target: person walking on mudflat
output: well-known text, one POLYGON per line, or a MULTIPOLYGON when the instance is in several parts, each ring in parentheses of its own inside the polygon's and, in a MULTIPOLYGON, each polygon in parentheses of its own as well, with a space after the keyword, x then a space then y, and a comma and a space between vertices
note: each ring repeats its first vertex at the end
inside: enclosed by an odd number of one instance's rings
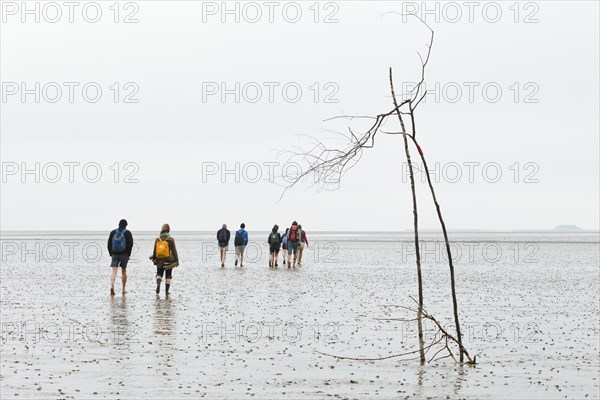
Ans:
POLYGON ((126 271, 127 266, 133 247, 133 237, 130 231, 126 229, 128 222, 123 218, 119 223, 118 228, 110 232, 107 245, 109 254, 111 257, 111 266, 112 270, 111 277, 111 287, 110 292, 111 296, 115 295, 114 287, 117 273, 119 267, 121 268, 122 288, 122 294, 126 293, 127 272, 126 271))
POLYGON ((160 287, 162 279, 166 274, 165 287, 165 293, 168 297, 172 276, 172 270, 179 265, 179 260, 174 238, 170 234, 170 227, 168 224, 164 224, 161 229, 160 235, 156 238, 151 259, 157 268, 156 279, 156 293, 160 294, 160 287))
POLYGON ((239 230, 236 232, 234 240, 235 251, 236 259, 234 265, 237 266, 239 260, 240 267, 243 267, 243 257, 245 248, 248 243, 248 234, 245 229, 245 225, 246 224, 242 223, 239 230))
POLYGON ((282 236, 282 255, 283 263, 285 266, 286 262, 286 259, 288 251, 287 237, 289 232, 289 228, 286 228, 286 230, 284 234, 282 236))
POLYGON ((228 252, 228 246, 230 238, 230 232, 227 228, 227 224, 223 224, 221 229, 217 233, 217 239, 220 252, 221 267, 225 267, 226 255, 227 250, 228 252))
POLYGON ((288 250, 287 259, 288 269, 291 265, 291 256, 293 253, 293 268, 295 268, 297 260, 298 252, 298 248, 300 243, 301 237, 301 233, 299 229, 297 221, 294 221, 289 229, 287 236, 287 242, 288 250))
POLYGON ((270 248, 269 263, 269 268, 279 267, 277 262, 281 244, 281 235, 278 231, 279 227, 277 224, 273 226, 272 231, 269 235, 268 239, 268 243, 270 248))
POLYGON ((302 264, 302 257, 305 246, 308 247, 308 242, 306 232, 302 227, 302 225, 299 225, 298 228, 300 232, 300 242, 298 246, 298 258, 297 262, 300 267, 302 264))

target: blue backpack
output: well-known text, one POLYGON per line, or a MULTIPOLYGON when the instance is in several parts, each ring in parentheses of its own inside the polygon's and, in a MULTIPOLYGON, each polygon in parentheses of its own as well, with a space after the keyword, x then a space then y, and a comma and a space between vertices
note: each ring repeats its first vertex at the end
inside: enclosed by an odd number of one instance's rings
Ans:
POLYGON ((245 244, 245 240, 243 234, 244 231, 242 230, 237 230, 236 233, 234 240, 234 246, 244 246, 245 244))
POLYGON ((119 229, 115 229, 115 233, 112 240, 112 248, 113 252, 121 252, 125 250, 127 246, 127 245, 125 237, 125 232, 128 230, 124 229, 121 233, 119 229))

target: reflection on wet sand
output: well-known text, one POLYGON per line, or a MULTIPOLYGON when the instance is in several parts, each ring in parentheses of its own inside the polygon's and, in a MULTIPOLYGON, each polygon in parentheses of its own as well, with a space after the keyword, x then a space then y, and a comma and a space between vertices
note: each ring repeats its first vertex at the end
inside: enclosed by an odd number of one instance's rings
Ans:
MULTIPOLYGON (((126 298, 118 294, 111 299, 106 289, 107 265, 77 274, 60 291, 56 289, 55 269, 43 269, 36 263, 19 264, 18 275, 12 266, 0 263, 3 336, 0 348, 0 398, 170 399, 233 398, 353 398, 477 399, 506 398, 597 398, 597 309, 588 305, 598 303, 598 279, 582 279, 597 276, 598 244, 582 245, 581 253, 571 253, 572 244, 539 244, 539 255, 544 261, 524 268, 521 264, 474 265, 460 275, 468 351, 482 356, 478 366, 457 366, 449 356, 419 368, 419 359, 366 362, 339 360, 316 352, 353 357, 376 357, 417 350, 416 324, 376 319, 391 316, 381 305, 408 304, 416 286, 412 263, 398 263, 397 244, 371 240, 346 242, 339 255, 340 265, 308 262, 301 270, 269 269, 265 259, 244 269, 199 263, 196 268, 183 269, 170 298, 154 294, 154 270, 131 270, 126 298), (497 324, 503 340, 485 334, 487 324, 497 324), (568 310, 549 295, 558 290, 570 302, 568 310), (573 336, 574 326, 591 334, 573 336), (536 323, 536 331, 525 330, 528 323, 536 323)), ((446 324, 453 323, 447 301, 445 274, 429 274, 428 305, 446 324)), ((181 252, 201 261, 196 238, 181 242, 181 252)), ((70 271, 71 264, 57 262, 62 271, 70 271)), ((428 361, 442 345, 430 349, 428 361)))
MULTIPOLYGON (((463 394, 463 384, 466 378, 467 369, 472 367, 457 364, 452 371, 448 371, 442 372, 446 387, 453 387, 453 394, 459 397, 463 394)), ((415 398, 421 398, 426 397, 425 392, 436 378, 435 375, 439 375, 441 372, 431 369, 431 365, 427 364, 419 367, 417 374, 417 389, 415 392, 415 398)))
POLYGON ((155 357, 156 371, 168 382, 172 381, 172 376, 178 373, 175 364, 174 359, 176 352, 176 347, 175 316, 173 311, 174 301, 170 297, 162 298, 157 296, 154 302, 153 333, 154 335, 151 342, 154 347, 153 353, 155 357))
POLYGON ((471 367, 466 367, 463 365, 459 364, 455 367, 457 368, 457 373, 456 380, 454 384, 454 394, 458 395, 462 391, 463 387, 463 383, 465 380, 466 371, 464 370, 467 368, 473 368, 471 367))
POLYGON ((110 313, 111 323, 110 328, 111 340, 118 345, 128 344, 133 331, 128 318, 128 310, 126 298, 125 296, 121 297, 117 297, 111 296, 110 301, 110 313))
POLYGON ((173 312, 173 300, 169 297, 163 298, 157 297, 154 303, 154 312, 153 329, 155 334, 158 335, 172 336, 174 333, 174 327, 173 323, 174 319, 173 312))
POLYGON ((426 374, 426 370, 424 366, 420 364, 417 374, 417 389, 416 394, 415 392, 417 398, 422 398, 423 396, 423 387, 424 383, 427 379, 425 375, 426 374))

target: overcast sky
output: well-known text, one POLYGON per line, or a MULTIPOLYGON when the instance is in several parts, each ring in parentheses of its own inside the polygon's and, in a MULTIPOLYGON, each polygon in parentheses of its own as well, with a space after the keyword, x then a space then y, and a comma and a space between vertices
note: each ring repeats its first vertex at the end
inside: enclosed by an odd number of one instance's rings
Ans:
MULTIPOLYGON (((298 219, 308 230, 394 230, 412 227, 411 197, 401 136, 382 135, 343 180, 338 191, 318 193, 306 183, 291 190, 277 203, 282 189, 270 180, 296 167, 277 157, 277 150, 309 147, 308 134, 330 143, 331 131, 361 130, 361 121, 322 121, 337 114, 375 115, 392 109, 387 69, 392 66, 398 91, 419 78, 420 70, 418 51, 424 54, 430 33, 417 20, 385 12, 422 11, 422 2, 284 2, 228 3, 228 14, 220 2, 180 1, 136 1, 113 6, 112 2, 79 2, 72 10, 62 3, 28 2, 31 13, 24 13, 21 2, 2 2, 0 52, 2 99, 0 112, 2 177, 1 230, 101 230, 113 228, 120 218, 128 218, 132 230, 155 230, 168 221, 175 230, 217 229, 224 221, 233 226, 244 221, 250 230, 267 230, 275 223, 284 226, 298 219)), ((585 229, 599 229, 599 54, 598 1, 518 3, 428 3, 429 13, 421 15, 436 32, 427 78, 428 98, 418 108, 418 136, 436 180, 438 195, 449 229, 549 229, 561 224, 575 224, 585 229)), ((422 228, 437 228, 437 218, 421 174, 416 175, 422 228)))

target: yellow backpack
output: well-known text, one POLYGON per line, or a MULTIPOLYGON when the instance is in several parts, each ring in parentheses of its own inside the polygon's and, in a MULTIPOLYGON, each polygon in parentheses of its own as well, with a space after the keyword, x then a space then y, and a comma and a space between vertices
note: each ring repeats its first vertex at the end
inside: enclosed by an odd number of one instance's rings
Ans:
POLYGON ((169 250, 169 246, 167 240, 163 240, 159 237, 157 243, 156 241, 155 248, 156 258, 160 259, 164 259, 169 257, 170 253, 169 250))

